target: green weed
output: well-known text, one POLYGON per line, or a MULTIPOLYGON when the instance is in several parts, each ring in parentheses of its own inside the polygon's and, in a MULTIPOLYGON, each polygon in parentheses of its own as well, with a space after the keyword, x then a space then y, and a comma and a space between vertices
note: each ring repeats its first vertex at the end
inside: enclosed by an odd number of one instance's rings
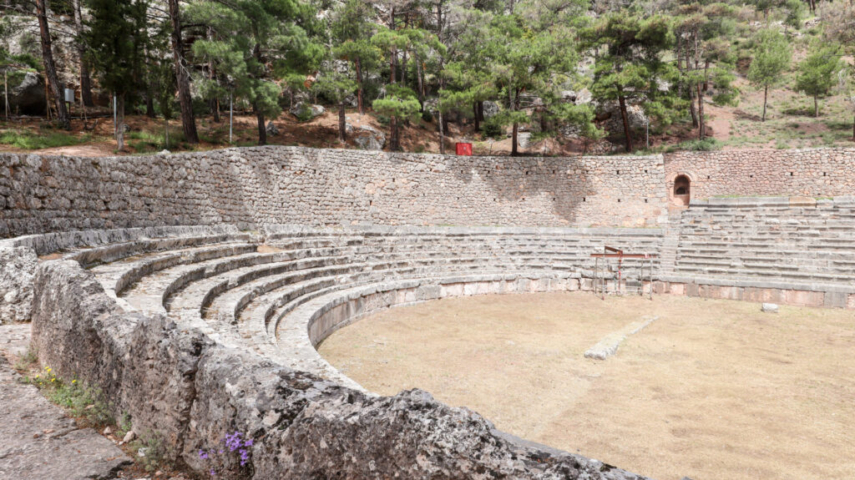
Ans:
POLYGON ((6 130, 0 134, 0 144, 10 145, 25 150, 33 150, 78 145, 91 141, 91 135, 86 135, 79 137, 63 132, 45 132, 38 134, 34 134, 30 132, 23 132, 6 130))

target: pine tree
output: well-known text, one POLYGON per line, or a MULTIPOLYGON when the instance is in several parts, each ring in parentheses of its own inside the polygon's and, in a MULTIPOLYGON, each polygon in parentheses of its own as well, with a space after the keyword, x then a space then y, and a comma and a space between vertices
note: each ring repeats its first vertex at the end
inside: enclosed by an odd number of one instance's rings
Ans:
POLYGON ((323 47, 311 39, 311 31, 315 26, 314 16, 309 7, 294 0, 240 0, 227 5, 214 0, 203 0, 190 5, 187 12, 189 18, 210 28, 216 34, 209 38, 197 40, 193 46, 194 55, 200 60, 214 64, 219 73, 228 77, 235 87, 234 94, 245 99, 251 104, 257 120, 259 145, 267 144, 266 118, 276 118, 281 112, 279 98, 282 92, 277 80, 300 73, 304 75, 315 70, 324 55, 323 47))
POLYGON ((814 41, 811 45, 809 54, 798 66, 799 71, 796 82, 796 89, 814 98, 814 116, 819 117, 819 99, 827 97, 837 81, 837 75, 844 67, 840 45, 829 44, 819 41, 814 41))
POLYGON ((184 46, 180 8, 180 0, 167 0, 169 17, 171 26, 171 46, 174 68, 176 77, 181 118, 185 141, 192 144, 198 143, 199 139, 196 127, 190 87, 190 74, 184 58, 184 46))
POLYGON ((326 97, 335 102, 338 108, 339 139, 341 143, 346 143, 346 120, 345 99, 357 89, 357 83, 349 76, 334 69, 332 69, 321 76, 312 86, 313 91, 326 97))
POLYGON ((136 92, 138 86, 137 77, 140 50, 140 44, 144 42, 143 34, 146 17, 146 6, 144 2, 134 2, 130 0, 90 0, 89 5, 91 18, 86 36, 90 54, 88 58, 97 74, 101 87, 115 94, 117 115, 116 129, 117 149, 124 150, 124 113, 127 96, 136 92))
POLYGON ((45 77, 53 94, 57 112, 57 120, 61 127, 65 129, 70 129, 70 119, 64 99, 62 84, 60 84, 53 53, 51 33, 47 15, 49 6, 47 0, 34 0, 35 11, 39 26, 41 43, 41 49, 45 73, 45 77))
POLYGON ((753 84, 764 87, 764 99, 762 121, 766 119, 768 92, 769 88, 778 84, 782 81, 782 75, 790 66, 792 54, 791 48, 787 39, 778 29, 770 28, 759 31, 755 39, 754 57, 748 72, 748 78, 753 84))
POLYGON ((359 113, 364 115, 364 77, 366 72, 375 69, 381 53, 369 38, 376 32, 376 24, 372 22, 375 16, 372 8, 362 0, 348 0, 334 11, 330 29, 334 45, 333 52, 334 57, 351 61, 354 67, 357 86, 357 102, 359 113))
POLYGON ((410 95, 413 95, 413 100, 418 107, 418 103, 411 89, 397 87, 397 76, 396 72, 398 51, 405 49, 409 42, 408 38, 397 31, 388 29, 382 29, 371 38, 371 43, 382 49, 387 55, 389 63, 389 83, 386 87, 386 98, 377 99, 373 103, 373 109, 378 110, 378 104, 385 114, 390 115, 390 151, 400 151, 398 116, 397 112, 405 113, 409 111, 410 101, 410 95))
POLYGON ((399 119, 415 119, 420 109, 420 105, 413 90, 396 83, 386 85, 386 93, 384 97, 374 100, 372 107, 377 113, 390 117, 390 151, 400 151, 400 146, 399 134, 396 122, 399 119))
POLYGON ((623 10, 604 16, 593 26, 583 31, 584 46, 598 51, 594 69, 594 81, 591 90, 594 97, 601 100, 610 100, 618 102, 624 128, 626 152, 631 152, 633 147, 627 109, 629 103, 640 102, 648 116, 655 116, 667 122, 678 105, 673 90, 660 88, 660 82, 675 82, 678 78, 678 72, 673 64, 663 61, 663 54, 673 46, 675 40, 668 17, 658 15, 644 18, 639 14, 623 10))

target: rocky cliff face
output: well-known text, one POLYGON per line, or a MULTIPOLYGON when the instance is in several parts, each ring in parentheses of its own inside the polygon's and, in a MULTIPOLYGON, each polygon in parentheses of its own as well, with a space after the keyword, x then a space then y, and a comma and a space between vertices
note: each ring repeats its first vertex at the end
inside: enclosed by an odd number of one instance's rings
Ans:
POLYGON ((183 329, 164 317, 148 317, 124 312, 93 277, 73 261, 54 261, 41 264, 34 279, 33 340, 43 364, 52 366, 60 376, 76 378, 101 388, 117 414, 130 413, 134 429, 139 435, 160 438, 174 457, 200 472, 207 472, 209 460, 200 459, 199 450, 219 446, 226 434, 236 431, 253 440, 248 465, 241 467, 237 458, 225 461, 226 470, 252 472, 255 478, 410 478, 487 479, 514 478, 640 480, 644 478, 583 457, 529 445, 496 431, 491 423, 470 410, 445 406, 423 391, 413 390, 391 397, 374 397, 273 363, 253 354, 223 347, 194 329, 183 329))

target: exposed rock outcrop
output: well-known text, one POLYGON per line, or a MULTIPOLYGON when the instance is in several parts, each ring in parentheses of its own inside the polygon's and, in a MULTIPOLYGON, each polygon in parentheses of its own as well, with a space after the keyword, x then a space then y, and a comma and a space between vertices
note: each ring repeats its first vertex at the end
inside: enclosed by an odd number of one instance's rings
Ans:
POLYGON ((0 324, 13 322, 17 322, 29 320, 31 311, 32 299, 32 283, 37 265, 38 259, 32 249, 21 247, 13 247, 11 248, 0 248, 0 324))

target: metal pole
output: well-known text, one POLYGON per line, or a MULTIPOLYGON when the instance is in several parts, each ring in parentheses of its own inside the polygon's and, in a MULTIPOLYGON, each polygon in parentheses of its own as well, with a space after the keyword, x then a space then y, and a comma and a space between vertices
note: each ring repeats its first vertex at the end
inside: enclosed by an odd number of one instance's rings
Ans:
POLYGON ((229 143, 232 143, 233 139, 233 97, 232 99, 233 94, 231 90, 230 92, 229 101, 229 110, 230 114, 229 127, 229 143))
POLYGON ((10 120, 9 119, 9 114, 10 108, 9 106, 8 87, 7 72, 8 71, 4 70, 4 84, 5 106, 5 113, 6 121, 10 120))
POLYGON ((646 146, 649 151, 650 146, 649 141, 649 118, 646 118, 646 146))

